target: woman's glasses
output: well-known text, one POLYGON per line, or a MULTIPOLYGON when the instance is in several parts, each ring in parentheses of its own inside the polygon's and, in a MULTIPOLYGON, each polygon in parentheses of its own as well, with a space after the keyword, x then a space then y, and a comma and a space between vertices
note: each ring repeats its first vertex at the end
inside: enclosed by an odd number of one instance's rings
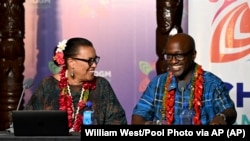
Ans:
POLYGON ((100 59, 100 57, 98 56, 94 57, 96 58, 91 58, 87 60, 88 59, 84 59, 72 57, 72 59, 79 60, 80 61, 87 62, 89 66, 92 66, 94 62, 95 63, 98 64, 100 59))

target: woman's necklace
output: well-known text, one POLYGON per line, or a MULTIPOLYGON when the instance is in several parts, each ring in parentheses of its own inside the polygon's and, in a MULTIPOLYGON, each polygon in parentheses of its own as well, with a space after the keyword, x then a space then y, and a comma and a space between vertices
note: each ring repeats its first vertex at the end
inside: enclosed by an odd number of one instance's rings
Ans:
MULTIPOLYGON (((78 103, 78 105, 75 113, 74 110, 75 112, 73 103, 72 101, 72 105, 71 105, 73 110, 72 117, 72 119, 74 119, 73 126, 74 127, 70 129, 70 132, 74 132, 76 129, 77 123, 76 125, 77 121, 76 123, 77 119, 77 115, 79 114, 80 106, 79 108, 79 103, 81 103, 84 92, 85 91, 84 88, 82 88, 80 96, 78 103)), ((71 92, 70 87, 71 86, 67 85, 68 91, 68 93, 71 99, 73 99, 72 96, 71 92)), ((86 95, 87 97, 89 96, 87 95, 86 95)), ((82 106, 81 110, 83 108, 82 106)), ((80 118, 79 116, 78 118, 80 118)))
MULTIPOLYGON (((201 103, 203 92, 203 84, 204 80, 203 75, 204 72, 201 66, 197 64, 196 64, 194 72, 194 75, 191 81, 192 82, 192 86, 195 86, 191 89, 190 93, 189 108, 194 108, 195 114, 193 118, 193 123, 196 125, 200 125, 201 123, 200 115, 201 113, 202 101, 201 103)), ((174 114, 175 96, 175 89, 173 89, 169 91, 168 89, 171 82, 173 76, 172 72, 169 72, 167 77, 166 82, 162 104, 163 109, 162 110, 162 119, 167 119, 167 123, 165 124, 172 124, 174 120, 174 114)))
POLYGON ((94 81, 88 82, 83 83, 81 92, 79 100, 77 105, 76 112, 73 103, 72 96, 68 82, 67 76, 67 72, 65 67, 63 67, 60 73, 61 78, 59 84, 59 86, 61 90, 59 98, 59 110, 62 110, 67 111, 68 115, 68 125, 70 129, 70 132, 80 132, 81 130, 82 118, 84 117, 80 113, 79 111, 83 109, 86 105, 86 103, 88 99, 89 93, 89 89, 95 89, 96 87, 95 78, 94 81))

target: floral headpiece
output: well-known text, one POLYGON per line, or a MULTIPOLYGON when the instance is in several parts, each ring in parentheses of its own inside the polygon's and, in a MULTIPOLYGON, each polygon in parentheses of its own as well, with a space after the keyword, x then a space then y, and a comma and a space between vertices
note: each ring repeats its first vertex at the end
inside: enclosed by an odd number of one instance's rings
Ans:
POLYGON ((67 40, 62 40, 64 41, 59 42, 57 46, 56 52, 53 58, 53 60, 57 62, 57 64, 62 65, 64 65, 65 61, 64 59, 64 55, 63 51, 64 51, 66 46, 67 40))

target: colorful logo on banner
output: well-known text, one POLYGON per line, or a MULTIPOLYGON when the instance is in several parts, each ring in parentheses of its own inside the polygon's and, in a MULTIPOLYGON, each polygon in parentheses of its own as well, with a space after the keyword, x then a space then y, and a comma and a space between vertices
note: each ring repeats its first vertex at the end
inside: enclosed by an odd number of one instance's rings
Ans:
MULTIPOLYGON (((217 24, 212 37, 211 48, 211 62, 216 63, 221 63, 234 61, 244 57, 250 54, 250 26, 249 22, 250 16, 250 10, 249 6, 247 2, 244 2, 243 4, 237 5, 223 16, 223 17, 217 24)), ((220 7, 215 15, 213 21, 213 25, 216 20, 216 19, 222 12, 224 10, 231 4, 237 1, 235 0, 225 0, 221 7, 220 7)), ((212 2, 217 2, 217 0, 209 0, 212 2)))
POLYGON ((145 91, 146 88, 151 79, 153 79, 154 76, 156 76, 155 63, 156 62, 151 62, 151 63, 144 61, 139 61, 139 68, 141 76, 140 80, 141 80, 139 84, 139 92, 141 92, 145 91))
MULTIPOLYGON (((224 2, 216 0, 208 0, 211 2, 222 2, 221 6, 219 7, 214 16, 212 22, 213 29, 212 34, 210 58, 212 63, 230 63, 242 59, 250 54, 250 26, 249 22, 250 16, 250 4, 249 0, 242 1, 230 0, 224 0, 224 2)), ((231 83, 226 83, 230 91, 231 91, 234 86, 236 88, 236 92, 231 92, 236 94, 236 108, 244 108, 244 98, 250 98, 250 92, 246 91, 244 87, 244 83, 242 80, 238 80, 236 85, 232 85, 231 83)), ((239 113, 237 118, 242 121, 234 124, 250 124, 250 120, 244 112, 242 112, 241 117, 239 113)))

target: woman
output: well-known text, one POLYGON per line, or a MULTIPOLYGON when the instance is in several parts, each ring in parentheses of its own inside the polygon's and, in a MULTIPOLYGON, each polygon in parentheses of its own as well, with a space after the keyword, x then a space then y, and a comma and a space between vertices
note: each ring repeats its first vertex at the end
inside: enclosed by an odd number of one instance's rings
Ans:
POLYGON ((30 100, 27 104, 25 108, 27 110, 63 110, 67 111, 68 115, 68 121, 69 127, 71 132, 81 132, 81 127, 83 115, 82 113, 86 107, 86 102, 92 102, 92 108, 94 111, 94 118, 95 116, 94 124, 103 125, 116 125, 127 124, 127 122, 124 110, 116 96, 109 82, 105 78, 94 76, 94 72, 97 65, 100 59, 96 54, 95 50, 92 44, 89 40, 82 38, 72 38, 67 41, 65 40, 58 44, 53 58, 55 63, 62 68, 60 72, 52 76, 47 77, 43 80, 35 91, 30 100))

